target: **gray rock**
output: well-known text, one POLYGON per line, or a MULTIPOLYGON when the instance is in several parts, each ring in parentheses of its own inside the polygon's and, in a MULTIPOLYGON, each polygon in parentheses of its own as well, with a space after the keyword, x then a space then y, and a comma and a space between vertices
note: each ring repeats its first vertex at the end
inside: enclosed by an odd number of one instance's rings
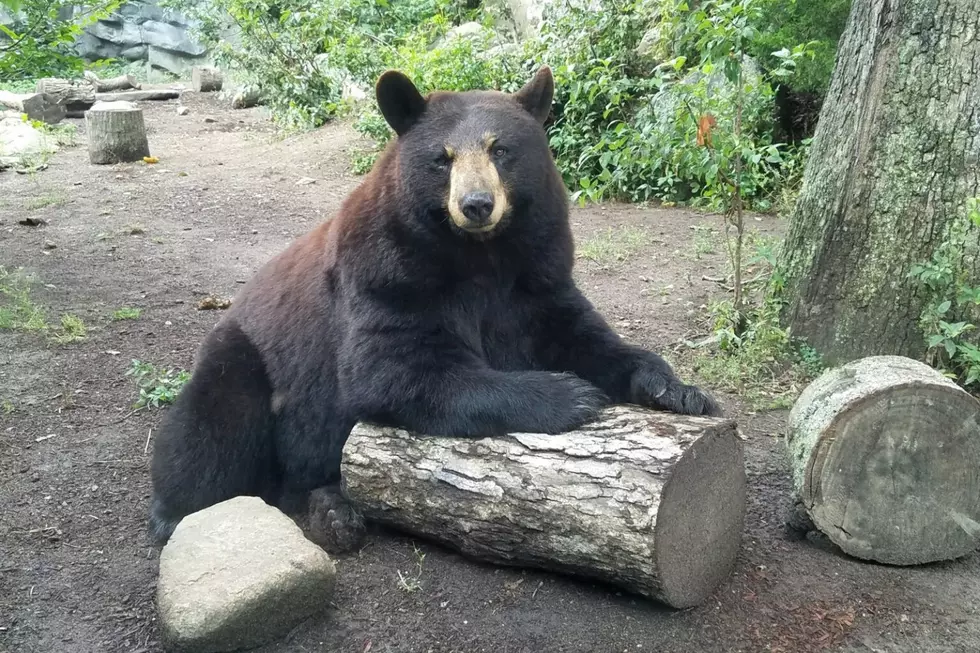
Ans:
POLYGON ((0 157, 16 160, 25 157, 56 152, 58 148, 53 139, 49 139, 44 133, 34 128, 28 123, 23 121, 17 116, 0 120, 0 157))
POLYGON ((143 44, 143 37, 140 26, 133 23, 125 22, 117 23, 113 22, 97 21, 86 30, 87 34, 95 37, 103 41, 107 41, 125 47, 130 47, 143 44))
POLYGON ((214 653, 255 647, 283 636, 300 622, 326 608, 334 587, 335 567, 327 553, 308 539, 289 517, 255 497, 237 497, 188 516, 182 520, 161 553, 157 600, 162 633, 169 650, 203 653, 214 653))
POLYGON ((179 16, 174 16, 175 12, 163 9, 156 5, 154 2, 142 0, 131 0, 121 6, 117 13, 122 16, 127 20, 139 24, 151 20, 166 22, 172 21, 176 23, 180 23, 179 16))
POLYGON ((142 34, 142 43, 151 46, 175 52, 187 54, 193 56, 201 56, 207 51, 205 47, 191 38, 186 29, 167 23, 149 20, 143 23, 140 27, 142 34))
POLYGON ((148 47, 145 45, 138 45, 120 51, 118 57, 131 61, 139 61, 146 60, 148 55, 148 47))
POLYGON ((101 39, 90 33, 84 32, 78 36, 74 46, 76 52, 80 57, 91 60, 117 58, 123 50, 123 46, 101 39))
POLYGON ((195 57, 153 46, 149 46, 147 57, 149 64, 153 67, 165 70, 179 76, 185 76, 190 74, 191 69, 195 66, 206 65, 211 65, 207 57, 195 57))

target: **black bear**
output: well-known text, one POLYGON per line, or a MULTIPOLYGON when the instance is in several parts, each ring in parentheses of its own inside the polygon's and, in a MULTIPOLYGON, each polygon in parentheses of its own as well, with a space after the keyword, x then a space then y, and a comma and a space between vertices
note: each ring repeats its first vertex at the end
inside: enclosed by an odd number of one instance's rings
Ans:
POLYGON ((551 70, 544 66, 519 92, 435 92, 423 97, 406 75, 390 70, 379 78, 375 91, 380 110, 396 135, 361 185, 344 201, 337 215, 291 244, 257 272, 200 347, 193 375, 158 430, 152 462, 151 534, 162 545, 185 515, 238 495, 254 495, 293 513, 308 508, 318 526, 318 540, 329 549, 344 550, 357 542, 364 525, 339 492, 341 450, 353 425, 360 419, 435 435, 481 437, 516 432, 560 433, 592 420, 606 403, 634 403, 685 414, 718 414, 717 404, 701 389, 681 382, 660 355, 627 344, 615 334, 573 283, 573 240, 569 224, 567 191, 553 160, 543 125, 551 109, 554 86, 551 70))

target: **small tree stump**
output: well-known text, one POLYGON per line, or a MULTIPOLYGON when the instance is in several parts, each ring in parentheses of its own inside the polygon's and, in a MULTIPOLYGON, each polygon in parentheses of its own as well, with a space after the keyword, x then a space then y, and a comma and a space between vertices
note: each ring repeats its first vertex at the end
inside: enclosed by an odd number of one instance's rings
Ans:
POLYGON ((201 66, 203 67, 192 67, 192 88, 198 92, 212 92, 221 90, 223 82, 222 74, 217 68, 201 66))
POLYGON ((131 102, 103 102, 99 101, 85 113, 86 127, 90 160, 94 164, 110 164, 137 161, 150 154, 142 110, 131 102))
POLYGON ((701 604, 730 574, 739 548, 745 513, 746 480, 741 447, 734 422, 725 419, 678 416, 629 406, 608 408, 599 421, 563 435, 519 434, 496 438, 472 439, 413 435, 404 430, 359 423, 352 431, 343 451, 342 480, 347 498, 368 518, 447 545, 475 559, 506 565, 536 567, 604 581, 678 608, 701 604))
POLYGON ((874 355, 824 373, 804 390, 791 412, 787 442, 794 472, 793 509, 798 526, 803 515, 845 552, 855 557, 895 565, 909 565, 957 558, 975 551, 980 543, 980 401, 932 368, 910 358, 874 355))
POLYGON ((48 94, 55 98, 56 103, 64 105, 69 117, 76 115, 89 109, 96 102, 95 89, 87 80, 70 80, 55 78, 42 78, 37 81, 35 91, 39 93, 48 94))

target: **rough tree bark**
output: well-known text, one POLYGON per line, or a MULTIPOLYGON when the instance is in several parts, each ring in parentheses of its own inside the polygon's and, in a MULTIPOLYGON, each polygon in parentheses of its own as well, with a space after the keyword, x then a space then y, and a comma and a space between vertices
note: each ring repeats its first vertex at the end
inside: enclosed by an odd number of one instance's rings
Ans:
POLYGON ((542 568, 605 581, 679 608, 700 604, 730 575, 740 543, 745 512, 746 481, 741 446, 734 422, 725 419, 682 417, 626 405, 609 408, 599 421, 563 435, 522 434, 477 440, 413 435, 399 429, 360 424, 354 428, 343 452, 342 475, 346 495, 369 519, 438 541, 477 559, 500 564, 542 568))
POLYGON ((48 94, 54 97, 56 102, 65 106, 68 117, 79 117, 96 102, 96 93, 94 88, 87 80, 70 80, 55 78, 41 78, 36 83, 36 93, 43 94, 48 94))
POLYGON ((841 39, 831 85, 821 111, 804 180, 781 263, 786 275, 786 318, 795 335, 804 337, 833 364, 873 354, 920 355, 924 349, 923 336, 917 324, 924 302, 907 276, 912 264, 928 261, 954 218, 962 218, 965 200, 980 193, 980 12, 974 0, 854 0, 847 28, 841 39))
POLYGON ((91 163, 100 165, 137 161, 150 155, 142 110, 133 103, 121 102, 98 102, 85 113, 86 130, 91 163))
POLYGON ((858 558, 899 565, 917 564, 957 558, 977 550, 980 538, 980 402, 942 374, 923 363, 905 357, 873 355, 826 372, 806 388, 791 411, 787 442, 794 474, 793 506, 797 526, 816 527, 847 553, 858 558))

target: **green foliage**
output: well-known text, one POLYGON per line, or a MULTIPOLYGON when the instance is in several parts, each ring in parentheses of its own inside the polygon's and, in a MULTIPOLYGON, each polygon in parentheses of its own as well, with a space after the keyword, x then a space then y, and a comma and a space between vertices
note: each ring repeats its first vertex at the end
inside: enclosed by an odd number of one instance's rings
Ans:
POLYGON ((135 308, 123 307, 113 312, 112 317, 113 321, 130 320, 134 320, 139 318, 141 314, 141 309, 135 308))
POLYGON ((643 229, 632 227, 620 227, 605 230, 582 242, 577 248, 578 256, 605 267, 624 262, 635 256, 640 249, 651 242, 650 234, 643 229))
POLYGON ((42 331, 48 328, 44 311, 31 297, 31 290, 32 280, 21 270, 11 271, 0 265, 0 330, 42 331))
POLYGON ((75 315, 69 314, 64 314, 60 319, 61 329, 51 337, 54 342, 58 344, 68 344, 86 339, 87 335, 87 328, 83 321, 75 315))
POLYGON ((930 261, 913 265, 909 272, 927 298, 919 320, 927 345, 927 362, 968 387, 980 387, 980 349, 977 333, 977 324, 980 320, 980 284, 976 271, 978 248, 980 241, 980 198, 972 198, 966 203, 964 215, 951 223, 946 237, 934 253, 930 261))
POLYGON ((0 25, 0 79, 10 82, 48 76, 71 76, 80 74, 85 68, 85 62, 73 52, 72 47, 76 38, 88 24, 107 16, 119 7, 121 0, 2 0, 2 5, 13 13, 18 21, 11 27, 0 25))
POLYGON ((852 0, 761 0, 762 19, 759 23, 759 34, 749 48, 749 52, 767 70, 777 69, 781 62, 771 54, 791 43, 807 43, 811 55, 799 63, 793 79, 785 81, 791 89, 803 92, 813 92, 822 96, 826 91, 832 74, 838 41, 846 25, 852 0))
POLYGON ((746 285, 748 299, 740 311, 731 299, 714 303, 710 308, 713 348, 699 351, 695 357, 695 365, 700 375, 710 384, 723 390, 739 394, 755 410, 782 408, 790 406, 804 385, 824 370, 820 354, 804 342, 795 338, 779 323, 782 302, 778 299, 784 278, 776 266, 779 242, 773 239, 753 239, 751 256, 746 259, 746 273, 753 276, 746 285))
POLYGON ((134 359, 126 373, 127 376, 133 376, 136 380, 139 391, 139 397, 133 408, 137 410, 149 407, 160 407, 174 402, 182 389, 190 379, 191 374, 184 370, 167 369, 159 368, 150 363, 134 359))

